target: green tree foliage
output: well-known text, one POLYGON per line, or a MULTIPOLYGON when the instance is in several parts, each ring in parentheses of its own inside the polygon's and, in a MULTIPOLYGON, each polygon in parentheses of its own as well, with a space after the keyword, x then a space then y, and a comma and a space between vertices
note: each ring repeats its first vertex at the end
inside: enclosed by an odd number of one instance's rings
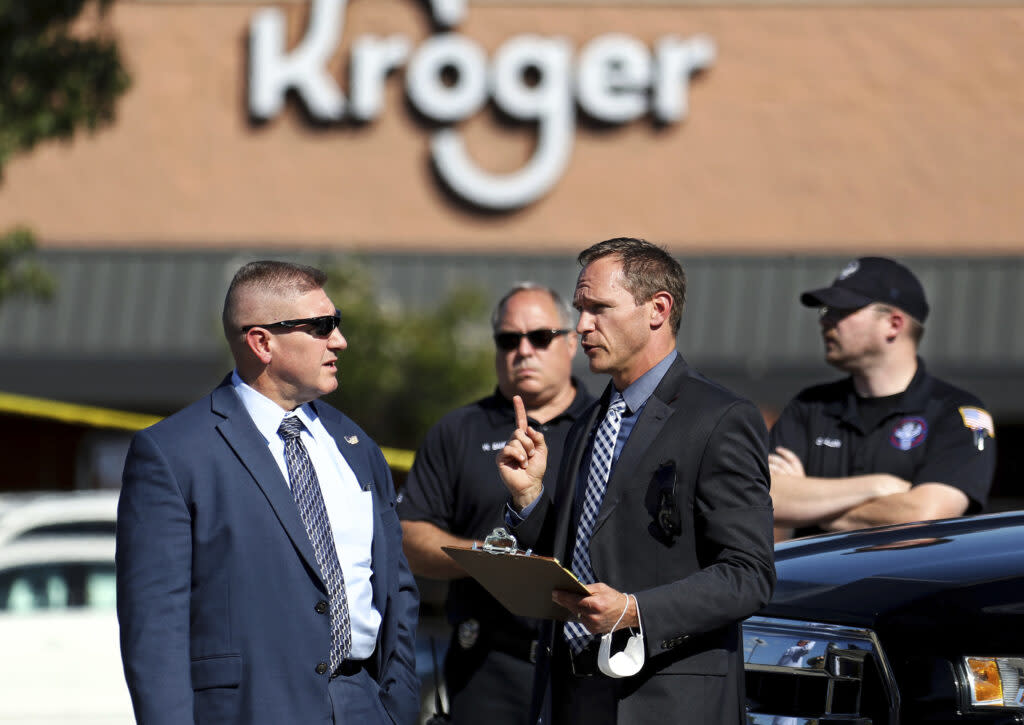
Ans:
POLYGON ((429 427, 445 413, 490 392, 495 383, 488 306, 481 291, 469 289, 455 290, 434 309, 407 309, 382 299, 369 271, 357 264, 350 263, 331 269, 327 292, 343 314, 341 328, 350 346, 339 356, 339 388, 328 400, 351 417, 382 445, 415 450, 429 427))
MULTIPOLYGON (((113 0, 0 0, 0 172, 14 154, 30 150, 45 139, 69 139, 78 128, 93 130, 113 119, 115 102, 129 86, 129 77, 121 61, 117 46, 101 20, 113 0), (81 22, 86 8, 95 12, 92 20, 81 22)), ((54 281, 31 257, 35 247, 34 237, 27 228, 18 227, 0 235, 0 302, 11 295, 24 294, 45 298, 52 294, 54 281)))
POLYGON ((10 296, 25 295, 48 300, 53 294, 55 285, 51 276, 36 262, 30 258, 35 248, 35 240, 31 231, 23 227, 17 227, 0 237, 0 304, 10 296))
POLYGON ((0 0, 0 170, 16 152, 31 150, 39 142, 54 138, 69 138, 82 126, 91 130, 113 119, 115 101, 129 87, 129 77, 121 61, 116 42, 100 20, 113 0, 0 0), (97 22, 76 23, 87 7, 96 12, 97 22))

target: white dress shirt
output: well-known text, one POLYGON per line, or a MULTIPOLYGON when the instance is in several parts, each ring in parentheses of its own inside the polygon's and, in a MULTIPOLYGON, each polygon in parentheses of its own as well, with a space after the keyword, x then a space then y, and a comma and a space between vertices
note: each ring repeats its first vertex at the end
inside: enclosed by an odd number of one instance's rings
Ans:
MULTIPOLYGON (((373 607, 372 568, 373 508, 372 491, 363 489, 346 460, 310 405, 304 404, 293 412, 304 424, 301 436, 317 475, 331 527, 343 575, 351 623, 352 645, 351 659, 365 659, 373 654, 382 615, 373 607)), ((243 381, 235 370, 231 376, 234 389, 263 437, 282 474, 285 484, 290 486, 284 451, 284 441, 277 432, 282 420, 290 413, 243 381)))

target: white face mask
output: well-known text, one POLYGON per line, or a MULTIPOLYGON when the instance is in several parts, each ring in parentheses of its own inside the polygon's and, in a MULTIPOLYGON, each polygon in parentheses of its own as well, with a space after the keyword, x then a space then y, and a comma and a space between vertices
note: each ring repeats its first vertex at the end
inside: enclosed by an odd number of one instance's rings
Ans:
POLYGON ((613 632, 602 635, 598 655, 598 666, 601 672, 611 678, 621 678, 633 676, 641 670, 645 661, 645 647, 641 619, 639 632, 631 635, 622 651, 611 654, 612 635, 628 609, 629 599, 631 595, 627 595, 626 606, 613 628, 613 632))

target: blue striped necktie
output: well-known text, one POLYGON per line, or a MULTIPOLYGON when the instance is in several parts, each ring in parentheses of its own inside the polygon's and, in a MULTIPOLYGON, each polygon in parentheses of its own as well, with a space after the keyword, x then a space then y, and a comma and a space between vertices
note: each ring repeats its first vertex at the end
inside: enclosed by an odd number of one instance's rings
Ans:
POLYGON ((335 542, 317 476, 307 451, 299 436, 304 426, 298 416, 285 417, 277 431, 284 440, 286 465, 293 495, 313 548, 328 590, 331 631, 330 667, 332 673, 351 652, 351 626, 344 580, 335 542))
MULTIPOLYGON (((591 584, 597 580, 590 560, 589 544, 600 507, 604 497, 622 417, 626 404, 620 393, 615 391, 605 416, 597 430, 594 440, 586 487, 577 527, 571 564, 571 571, 583 584, 591 584)), ((593 637, 580 622, 570 621, 565 623, 564 634, 572 651, 577 654, 587 646, 593 637)))

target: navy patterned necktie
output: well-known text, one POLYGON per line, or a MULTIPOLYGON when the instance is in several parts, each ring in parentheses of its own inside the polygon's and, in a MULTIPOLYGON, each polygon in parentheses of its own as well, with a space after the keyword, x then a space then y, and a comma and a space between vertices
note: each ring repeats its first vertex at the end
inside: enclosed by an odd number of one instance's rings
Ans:
POLYGON ((332 673, 351 652, 351 626, 343 573, 338 559, 336 546, 317 476, 307 451, 299 436, 304 426, 298 416, 285 417, 277 431, 284 440, 286 465, 293 495, 313 548, 328 590, 331 630, 330 668, 332 673))
MULTIPOLYGON (((615 392, 605 416, 598 428, 594 440, 586 487, 577 527, 571 564, 571 571, 584 585, 593 583, 597 580, 590 559, 589 544, 600 507, 604 497, 622 417, 626 404, 620 393, 615 392)), ((593 637, 580 622, 570 621, 564 625, 564 634, 572 651, 577 654, 587 646, 593 637)))

